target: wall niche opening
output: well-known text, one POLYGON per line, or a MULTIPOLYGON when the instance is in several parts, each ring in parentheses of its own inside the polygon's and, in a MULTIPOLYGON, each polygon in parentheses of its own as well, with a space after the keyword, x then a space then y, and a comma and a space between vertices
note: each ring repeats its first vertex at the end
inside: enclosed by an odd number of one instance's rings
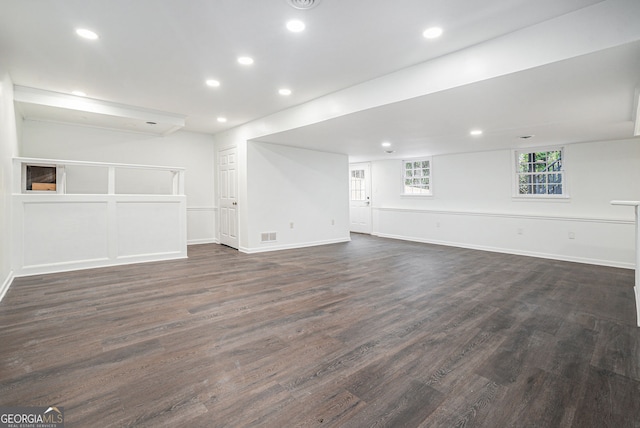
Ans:
POLYGON ((26 191, 56 191, 56 166, 46 166, 26 165, 26 191))

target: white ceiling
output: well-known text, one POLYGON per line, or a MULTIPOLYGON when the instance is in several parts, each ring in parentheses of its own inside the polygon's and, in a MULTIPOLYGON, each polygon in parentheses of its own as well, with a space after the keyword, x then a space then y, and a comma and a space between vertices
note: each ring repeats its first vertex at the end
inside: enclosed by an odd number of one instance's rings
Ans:
POLYGON ((634 134, 635 88, 640 82, 640 41, 627 45, 476 83, 359 112, 311 125, 259 138, 256 140, 339 153, 349 153, 351 162, 377 159, 434 155, 452 153, 631 138, 634 134), (485 131, 481 137, 472 137, 469 133, 472 128, 481 128, 485 131), (392 142, 390 149, 380 146, 383 141, 392 142), (390 155, 385 150, 394 150, 390 155), (534 135, 527 139, 519 138, 534 135))
MULTIPOLYGON (((470 47, 503 35, 601 2, 594 0, 486 0, 479 5, 478 0, 322 0, 316 8, 302 11, 291 8, 285 0, 0 0, 0 61, 17 85, 68 94, 77 89, 98 100, 186 116, 186 130, 213 134, 384 75, 470 47), (439 40, 425 40, 421 32, 435 24, 446 30, 439 40), (307 29, 295 35, 286 30, 285 22, 294 18, 305 21, 307 29), (99 33, 99 40, 89 41, 76 37, 75 28, 89 28, 99 33), (252 56, 256 62, 250 67, 239 66, 235 59, 242 54, 252 56), (213 77, 221 82, 220 88, 206 87, 205 80, 213 77), (286 98, 277 94, 278 88, 289 87, 294 93, 286 98), (228 123, 217 123, 217 116, 228 117, 228 123)), ((527 144, 585 141, 589 139, 630 138, 633 134, 634 91, 640 82, 640 44, 633 44, 350 115, 259 139, 266 141, 350 154, 353 160, 383 157, 379 143, 388 138, 399 156, 478 150, 477 141, 491 141, 481 150, 519 144, 518 135, 536 134, 527 144), (468 140, 469 122, 485 128, 485 134, 477 140, 468 140)), ((65 115, 49 107, 28 110, 30 117, 65 121, 65 115)))

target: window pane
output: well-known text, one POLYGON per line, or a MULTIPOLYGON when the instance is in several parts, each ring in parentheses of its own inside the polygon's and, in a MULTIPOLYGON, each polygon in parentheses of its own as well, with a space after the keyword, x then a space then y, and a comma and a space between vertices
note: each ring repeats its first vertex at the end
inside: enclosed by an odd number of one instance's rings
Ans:
POLYGON ((562 159, 563 153, 562 149, 544 151, 518 152, 516 155, 516 182, 518 195, 563 195, 564 188, 562 184, 564 182, 563 177, 562 159))
POLYGON ((350 194, 351 200, 356 201, 361 201, 365 199, 365 185, 364 181, 365 171, 363 170, 352 170, 351 173, 350 190, 350 194))
POLYGON ((548 188, 548 193, 551 194, 558 194, 558 190, 557 185, 549 185, 548 188))
POLYGON ((520 185, 519 188, 519 194, 532 194, 532 186, 530 185, 520 185))
POLYGON ((535 171, 538 172, 542 172, 546 170, 546 163, 536 163, 535 166, 535 171))
POLYGON ((403 190, 404 194, 430 194, 430 160, 424 159, 419 160, 403 161, 403 184, 404 188, 403 190))

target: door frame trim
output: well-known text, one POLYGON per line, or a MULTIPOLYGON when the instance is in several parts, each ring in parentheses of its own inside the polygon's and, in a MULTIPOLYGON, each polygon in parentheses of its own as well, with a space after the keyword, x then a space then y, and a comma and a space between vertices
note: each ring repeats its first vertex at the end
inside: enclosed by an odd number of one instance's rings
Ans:
POLYGON ((215 172, 217 184, 215 187, 216 189, 217 213, 216 217, 217 243, 238 250, 240 249, 240 244, 239 209, 236 210, 236 231, 237 247, 233 247, 227 244, 223 244, 222 239, 222 230, 221 213, 222 209, 220 188, 221 184, 220 175, 220 156, 221 152, 229 150, 235 150, 236 162, 236 202, 239 198, 238 178, 239 170, 238 153, 239 149, 237 145, 226 145, 218 147, 215 153, 215 172))
POLYGON ((364 162, 359 162, 349 163, 349 227, 350 233, 354 233, 373 234, 373 206, 372 171, 372 164, 369 160, 364 162), (357 168, 358 165, 365 165, 368 172, 368 176, 364 177, 367 183, 369 202, 368 209, 369 207, 369 220, 368 225, 369 227, 367 232, 357 231, 351 231, 351 226, 351 178, 350 174, 354 166, 357 168))

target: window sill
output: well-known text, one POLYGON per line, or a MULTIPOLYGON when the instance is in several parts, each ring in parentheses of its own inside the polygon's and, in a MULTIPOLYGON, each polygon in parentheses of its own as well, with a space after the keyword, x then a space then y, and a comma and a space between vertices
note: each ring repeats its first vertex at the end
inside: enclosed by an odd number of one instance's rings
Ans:
POLYGON ((538 196, 539 195, 533 196, 515 195, 511 197, 513 201, 526 201, 549 202, 570 202, 570 195, 548 196, 542 196, 544 195, 538 196))
POLYGON ((433 198, 433 194, 409 194, 401 193, 400 196, 402 198, 433 198))

